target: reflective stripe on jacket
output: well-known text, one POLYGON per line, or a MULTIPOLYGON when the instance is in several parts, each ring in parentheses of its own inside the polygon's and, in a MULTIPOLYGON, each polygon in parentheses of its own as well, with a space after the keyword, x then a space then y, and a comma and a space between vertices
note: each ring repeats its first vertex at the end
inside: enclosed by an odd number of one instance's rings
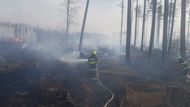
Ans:
POLYGON ((93 56, 89 57, 88 62, 88 64, 92 65, 97 64, 97 57, 92 55, 93 56))
POLYGON ((89 58, 89 64, 96 64, 97 62, 95 58, 89 58))

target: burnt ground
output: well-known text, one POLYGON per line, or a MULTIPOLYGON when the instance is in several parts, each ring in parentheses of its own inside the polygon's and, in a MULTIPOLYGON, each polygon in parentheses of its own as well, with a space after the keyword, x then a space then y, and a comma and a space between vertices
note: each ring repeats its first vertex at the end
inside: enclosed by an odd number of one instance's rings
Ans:
MULTIPOLYGON (((102 107, 110 96, 97 82, 89 79, 89 71, 86 62, 63 62, 53 57, 44 55, 38 52, 26 49, 22 49, 19 45, 3 43, 0 47, 0 107, 102 107)), ((164 69, 157 59, 149 60, 141 54, 135 54, 135 53, 139 53, 134 51, 135 57, 133 57, 133 61, 131 65, 125 65, 122 61, 123 57, 104 57, 100 62, 100 77, 105 85, 111 89, 116 95, 113 102, 108 107, 190 107, 190 94, 188 85, 179 79, 178 67, 177 61, 173 60, 164 63, 164 69)))

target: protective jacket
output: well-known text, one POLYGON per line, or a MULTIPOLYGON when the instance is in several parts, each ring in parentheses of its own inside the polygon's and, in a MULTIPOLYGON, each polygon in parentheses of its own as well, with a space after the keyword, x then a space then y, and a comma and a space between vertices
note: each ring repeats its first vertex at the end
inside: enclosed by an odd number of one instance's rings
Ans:
POLYGON ((97 68, 97 64, 98 60, 96 56, 97 55, 91 55, 88 59, 89 68, 92 69, 96 69, 97 68))

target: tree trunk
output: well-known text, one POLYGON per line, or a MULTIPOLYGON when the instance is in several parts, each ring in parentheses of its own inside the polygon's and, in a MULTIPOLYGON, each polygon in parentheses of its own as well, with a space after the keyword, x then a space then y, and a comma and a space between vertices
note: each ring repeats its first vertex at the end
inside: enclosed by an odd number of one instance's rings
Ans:
POLYGON ((189 43, 190 31, 190 10, 189 8, 189 12, 188 23, 188 31, 187 38, 187 42, 186 45, 187 43, 188 54, 189 52, 189 43))
MULTIPOLYGON (((156 33, 157 37, 157 41, 156 39, 157 43, 158 48, 160 44, 159 45, 160 39, 160 29, 161 19, 161 15, 162 9, 161 8, 163 7, 160 7, 158 8, 157 21, 157 35, 156 33)), ((159 5, 161 6, 161 4, 159 5)))
POLYGON ((167 34, 168 20, 168 0, 165 0, 164 7, 164 20, 163 33, 163 37, 162 50, 162 64, 165 60, 167 51, 167 34))
POLYGON ((186 42, 185 39, 186 41, 185 37, 185 33, 186 29, 185 31, 186 26, 185 28, 186 24, 186 0, 181 0, 181 27, 180 42, 180 53, 181 57, 185 58, 186 56, 186 42))
POLYGON ((171 16, 172 12, 171 14, 172 10, 172 7, 171 2, 173 1, 170 0, 168 7, 169 7, 168 14, 168 18, 169 16, 168 21, 168 39, 169 41, 169 37, 171 30, 171 26, 172 14, 171 16))
POLYGON ((170 37, 168 49, 168 56, 169 56, 171 51, 171 47, 173 35, 174 26, 175 22, 175 18, 176 4, 176 0, 174 0, 173 10, 172 23, 171 28, 170 37))
POLYGON ((143 18, 142 27, 142 31, 141 44, 141 51, 145 50, 144 49, 144 39, 145 29, 146 15, 146 4, 147 0, 144 0, 144 8, 143 12, 144 10, 143 14, 143 18))
POLYGON ((85 11, 84 16, 82 27, 81 32, 80 38, 79 49, 80 55, 82 51, 82 47, 83 39, 84 31, 86 23, 87 13, 88 13, 89 1, 91 0, 87 0, 85 11))
POLYGON ((134 41, 134 45, 136 48, 137 35, 137 30, 138 18, 138 0, 137 0, 136 9, 135 24, 135 30, 134 41))
POLYGON ((67 0, 67 7, 66 5, 67 17, 66 15, 67 19, 65 20, 67 20, 66 25, 66 34, 65 45, 68 46, 69 35, 70 21, 70 0, 67 0))
POLYGON ((155 28, 156 15, 157 1, 158 0, 153 0, 153 4, 152 17, 152 25, 151 30, 150 41, 148 54, 148 58, 151 58, 152 54, 152 52, 154 44, 155 28))
POLYGON ((131 14, 132 10, 131 5, 131 0, 128 0, 128 5, 127 20, 127 33, 126 37, 127 35, 126 42, 126 63, 131 63, 131 54, 130 52, 131 48, 130 50, 131 46, 131 33, 132 21, 131 23, 132 18, 131 14))
POLYGON ((122 0, 122 7, 121 20, 121 26, 120 39, 120 49, 122 49, 122 43, 123 31, 123 23, 124 11, 124 0, 122 0))

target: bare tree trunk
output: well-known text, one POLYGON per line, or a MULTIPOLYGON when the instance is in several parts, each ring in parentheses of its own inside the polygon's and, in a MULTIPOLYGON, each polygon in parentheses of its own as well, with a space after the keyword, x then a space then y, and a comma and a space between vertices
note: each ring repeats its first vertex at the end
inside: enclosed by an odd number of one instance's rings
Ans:
POLYGON ((172 12, 171 14, 172 10, 172 0, 168 0, 171 2, 169 2, 169 6, 167 7, 169 7, 168 14, 169 19, 168 20, 168 39, 169 41, 169 36, 171 31, 171 27, 172 15, 171 16, 172 12))
POLYGON ((69 35, 70 21, 70 5, 71 1, 69 0, 67 0, 67 5, 66 8, 67 14, 66 18, 67 16, 66 21, 67 19, 66 26, 66 34, 65 45, 68 46, 69 35))
POLYGON ((131 23, 132 18, 131 13, 132 15, 131 11, 132 12, 131 4, 131 0, 128 0, 128 5, 127 20, 127 33, 126 37, 127 35, 126 42, 126 63, 131 63, 131 55, 130 51, 131 49, 130 50, 131 46, 131 33, 132 21, 131 23))
POLYGON ((83 22, 81 32, 80 39, 79 48, 80 54, 82 50, 82 48, 83 36, 85 27, 86 21, 88 10, 90 0, 87 0, 85 11, 83 22))
POLYGON ((144 0, 144 6, 143 19, 142 27, 142 31, 141 44, 141 51, 145 50, 144 49, 144 39, 145 29, 146 15, 146 4, 147 0, 144 0))
POLYGON ((173 10, 172 23, 171 28, 170 37, 168 49, 168 56, 169 56, 171 51, 171 47, 173 35, 174 26, 175 22, 175 18, 176 4, 176 0, 174 0, 173 10))
POLYGON ((153 4, 152 17, 152 25, 151 30, 150 41, 148 54, 148 58, 151 58, 152 54, 152 51, 154 46, 154 42, 155 30, 156 14, 157 4, 157 0, 153 0, 153 4))
MULTIPOLYGON (((150 28, 149 23, 149 17, 148 12, 147 10, 146 21, 145 31, 144 42, 144 47, 146 50, 148 46, 146 45, 150 45, 146 42, 149 42, 147 40, 148 36, 146 36, 150 33, 148 32, 149 30, 149 26, 150 28)), ((150 17, 150 19, 151 19, 151 18, 150 17)))
POLYGON ((121 9, 122 7, 121 20, 121 26, 120 39, 120 49, 122 49, 122 43, 123 31, 123 23, 124 11, 124 0, 122 0, 122 5, 121 9))
POLYGON ((137 29, 138 17, 138 0, 135 1, 137 1, 136 6, 136 10, 135 23, 135 30, 134 41, 134 45, 136 48, 137 35, 137 29))
POLYGON ((162 50, 162 63, 164 63, 166 57, 167 49, 167 34, 168 20, 168 0, 165 0, 164 7, 164 22, 163 33, 163 37, 162 50))
POLYGON ((186 40, 185 35, 186 37, 185 33, 186 29, 185 31, 186 26, 185 28, 186 24, 185 25, 186 21, 186 0, 181 0, 181 27, 180 42, 180 53, 181 57, 185 58, 186 56, 186 40))
POLYGON ((160 44, 159 45, 160 39, 160 30, 161 20, 161 16, 162 10, 161 3, 158 8, 157 21, 157 35, 156 33, 157 37, 157 41, 156 39, 157 43, 158 48, 160 44))
POLYGON ((188 31, 187 38, 187 42, 186 45, 187 43, 188 55, 189 53, 189 43, 190 31, 190 10, 189 8, 189 12, 188 23, 188 31))

